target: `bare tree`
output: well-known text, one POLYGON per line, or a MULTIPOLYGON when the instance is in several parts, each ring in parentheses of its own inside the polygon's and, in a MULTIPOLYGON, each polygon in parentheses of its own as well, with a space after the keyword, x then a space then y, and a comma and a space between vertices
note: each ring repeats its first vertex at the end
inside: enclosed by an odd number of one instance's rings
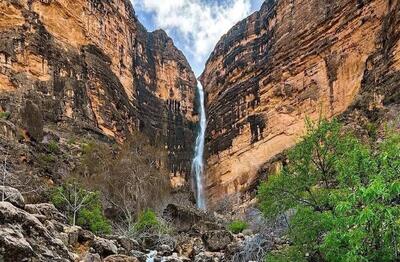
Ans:
POLYGON ((126 225, 130 230, 136 215, 145 208, 161 206, 163 199, 170 191, 170 185, 168 173, 163 166, 166 161, 166 153, 158 148, 153 147, 145 136, 141 134, 136 134, 129 139, 125 143, 113 164, 111 169, 111 173, 107 178, 108 195, 110 202, 118 208, 123 214, 126 225))
POLYGON ((53 196, 53 202, 57 205, 63 205, 66 209, 72 219, 72 225, 75 226, 76 224, 76 218, 79 211, 86 207, 86 206, 90 204, 96 195, 95 193, 83 189, 76 181, 72 181, 61 186, 57 188, 53 196))
POLYGON ((10 176, 10 173, 8 169, 8 164, 7 160, 8 158, 9 157, 5 156, 4 160, 1 164, 0 168, 1 172, 1 184, 3 187, 1 199, 1 201, 5 201, 12 196, 10 194, 6 199, 6 190, 4 190, 4 187, 8 185, 7 182, 10 176))
MULTIPOLYGON (((37 177, 33 176, 28 176, 24 174, 26 173, 20 171, 12 170, 12 166, 7 152, 6 154, 5 152, 4 157, 1 161, 0 166, 0 185, 4 187, 11 187, 16 189, 25 197, 32 194, 39 194, 45 190, 43 184, 37 177)), ((6 191, 2 189, 1 197, 1 201, 5 201, 11 198, 14 195, 10 192, 9 196, 6 196, 6 191)))
POLYGON ((113 155, 108 148, 103 145, 94 145, 84 158, 83 168, 86 174, 83 182, 91 189, 100 191, 106 202, 116 209, 118 216, 118 220, 123 221, 121 231, 129 233, 135 220, 136 215, 141 211, 147 208, 156 208, 162 205, 165 198, 170 192, 171 188, 169 177, 169 173, 165 167, 167 156, 166 152, 158 147, 152 146, 148 138, 139 132, 135 132, 124 143, 118 154, 113 155))

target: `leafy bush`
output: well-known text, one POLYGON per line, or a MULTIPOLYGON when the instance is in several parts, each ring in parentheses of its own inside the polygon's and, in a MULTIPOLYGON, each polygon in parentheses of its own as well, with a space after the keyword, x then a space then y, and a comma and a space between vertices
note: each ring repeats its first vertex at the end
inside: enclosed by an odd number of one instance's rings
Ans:
POLYGON ((245 222, 240 220, 236 220, 232 222, 228 225, 228 228, 232 233, 237 234, 242 232, 246 229, 248 228, 248 224, 245 222))
POLYGON ((399 221, 400 213, 400 135, 396 133, 388 134, 386 139, 377 145, 365 145, 351 135, 343 132, 341 126, 336 122, 321 121, 318 125, 308 122, 308 132, 301 142, 288 153, 288 164, 279 174, 269 177, 267 181, 260 186, 258 193, 261 211, 268 217, 274 217, 291 209, 296 211, 290 222, 289 235, 293 244, 288 248, 277 253, 269 255, 270 261, 372 261, 399 261, 400 225, 399 221))
POLYGON ((5 120, 9 119, 9 118, 11 114, 11 113, 6 111, 4 112, 0 112, 0 119, 4 119, 5 120))
POLYGON ((95 233, 111 233, 111 226, 108 220, 104 217, 99 192, 91 192, 86 190, 74 180, 66 183, 63 185, 56 188, 51 195, 51 201, 56 207, 65 212, 72 225, 79 225, 92 231, 95 233))
POLYGON ((135 224, 134 225, 134 230, 137 232, 150 231, 154 231, 158 230, 161 226, 161 223, 158 221, 157 216, 155 212, 149 209, 147 209, 139 214, 138 218, 135 224))
POLYGON ((90 209, 84 208, 83 208, 80 213, 78 217, 78 224, 86 228, 88 228, 93 232, 98 233, 107 234, 111 232, 111 225, 109 221, 104 217, 102 207, 100 206, 95 206, 90 209))

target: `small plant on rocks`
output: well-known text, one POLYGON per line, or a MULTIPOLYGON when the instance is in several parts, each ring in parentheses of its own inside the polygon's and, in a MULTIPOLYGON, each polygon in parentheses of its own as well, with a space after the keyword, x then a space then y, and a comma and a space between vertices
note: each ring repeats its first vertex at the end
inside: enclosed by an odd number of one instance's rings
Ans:
POLYGON ((242 232, 246 229, 248 228, 248 224, 245 222, 241 220, 236 220, 232 222, 228 225, 229 232, 230 231, 235 234, 241 233, 242 232))

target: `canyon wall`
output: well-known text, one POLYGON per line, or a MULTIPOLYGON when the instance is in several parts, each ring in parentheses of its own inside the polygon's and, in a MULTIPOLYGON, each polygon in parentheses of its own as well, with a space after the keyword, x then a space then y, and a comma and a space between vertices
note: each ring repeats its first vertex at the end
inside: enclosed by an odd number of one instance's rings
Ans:
MULTIPOLYGON (((0 111, 5 115, 28 136, 39 143, 46 137, 46 131, 55 127, 58 131, 73 130, 84 130, 111 138, 120 142, 134 130, 140 130, 167 149, 169 154, 169 167, 174 177, 174 183, 182 184, 190 173, 197 117, 194 107, 196 80, 194 74, 184 56, 174 45, 172 40, 161 29, 149 34, 137 19, 129 0, 0 0, 0 111)), ((3 132, 16 133, 15 129, 8 131, 5 126, 3 132)))
POLYGON ((266 0, 259 11, 237 24, 220 40, 208 61, 201 77, 201 81, 207 94, 208 123, 206 147, 207 164, 206 183, 209 201, 214 204, 227 195, 245 191, 257 180, 259 172, 263 165, 285 150, 293 146, 305 130, 305 118, 317 119, 321 117, 331 118, 344 112, 357 110, 371 116, 376 115, 376 111, 400 102, 400 0, 266 0))

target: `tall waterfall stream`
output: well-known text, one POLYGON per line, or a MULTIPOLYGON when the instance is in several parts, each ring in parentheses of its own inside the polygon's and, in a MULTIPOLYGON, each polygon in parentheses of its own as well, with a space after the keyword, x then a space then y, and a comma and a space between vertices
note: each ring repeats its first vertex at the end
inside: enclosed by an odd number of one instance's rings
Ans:
POLYGON ((192 174, 194 177, 195 188, 196 194, 196 202, 199 209, 206 209, 206 203, 204 193, 204 181, 203 177, 204 173, 204 155, 205 135, 207 122, 206 121, 205 103, 204 90, 200 82, 198 82, 197 87, 198 88, 199 102, 200 127, 196 141, 195 152, 193 161, 192 166, 192 174))

